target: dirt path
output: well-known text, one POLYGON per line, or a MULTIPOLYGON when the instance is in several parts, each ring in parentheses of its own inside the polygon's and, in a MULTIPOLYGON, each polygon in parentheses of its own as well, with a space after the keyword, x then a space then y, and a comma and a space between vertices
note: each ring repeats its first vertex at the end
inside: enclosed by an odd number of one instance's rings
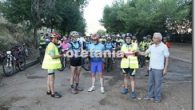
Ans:
MULTIPOLYGON (((129 99, 129 96, 120 94, 120 90, 122 83, 122 77, 118 67, 116 66, 112 73, 105 73, 105 84, 106 94, 100 94, 99 82, 97 80, 96 87, 96 91, 92 93, 88 93, 87 90, 91 83, 90 77, 90 73, 83 70, 81 78, 81 86, 86 90, 76 95, 71 94, 69 90, 69 69, 64 72, 56 72, 56 90, 60 92, 64 96, 60 99, 54 99, 49 96, 45 95, 46 89, 46 78, 47 76, 46 71, 41 69, 39 64, 36 65, 24 71, 13 76, 8 78, 4 78, 0 86, 0 110, 192 110, 192 73, 191 64, 189 63, 182 62, 178 60, 171 59, 170 62, 169 74, 165 78, 163 85, 163 99, 161 103, 157 104, 149 101, 129 99)), ((146 92, 147 79, 144 75, 146 71, 146 67, 137 71, 136 79, 136 90, 139 98, 140 96, 142 99, 146 92)))
MULTIPOLYGON (((163 88, 163 101, 159 104, 142 100, 133 100, 129 98, 129 94, 125 95, 120 94, 120 90, 122 83, 122 76, 120 70, 118 66, 119 62, 116 65, 114 69, 111 73, 105 73, 105 85, 106 93, 101 95, 99 85, 98 79, 96 85, 96 91, 92 93, 88 93, 87 90, 91 83, 90 77, 90 73, 83 70, 81 77, 81 86, 86 90, 76 95, 71 94, 69 88, 69 79, 70 73, 68 69, 63 72, 56 72, 56 90, 64 96, 60 99, 54 99, 50 97, 45 94, 46 90, 46 80, 47 76, 46 71, 41 69, 39 64, 29 68, 24 71, 17 74, 11 77, 7 78, 3 78, 0 83, 0 110, 112 110, 175 110, 192 110, 192 66, 191 62, 192 56, 191 45, 174 44, 170 50, 171 56, 168 74, 164 79, 163 88)), ((146 93, 147 81, 147 77, 143 76, 145 75, 147 66, 143 68, 138 70, 136 76, 136 91, 139 98, 143 98, 146 93)))

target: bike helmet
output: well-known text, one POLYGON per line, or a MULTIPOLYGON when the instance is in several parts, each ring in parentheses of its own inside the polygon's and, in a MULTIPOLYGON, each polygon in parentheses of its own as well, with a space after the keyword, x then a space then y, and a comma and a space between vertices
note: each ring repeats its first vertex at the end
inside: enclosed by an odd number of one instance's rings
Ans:
POLYGON ((76 31, 71 31, 70 34, 70 36, 79 36, 79 33, 76 31))
POLYGON ((111 39, 111 36, 108 36, 107 39, 111 39))
POLYGON ((99 40, 99 35, 95 34, 91 36, 91 39, 94 40, 99 40))
POLYGON ((61 36, 61 35, 55 32, 51 33, 51 36, 49 36, 53 38, 54 37, 60 38, 61 36))
POLYGON ((116 37, 120 37, 120 34, 117 34, 116 37))
POLYGON ((143 40, 147 40, 147 37, 145 36, 144 35, 143 40))
POLYGON ((53 38, 58 37, 54 34, 50 34, 52 35, 49 37, 53 38))

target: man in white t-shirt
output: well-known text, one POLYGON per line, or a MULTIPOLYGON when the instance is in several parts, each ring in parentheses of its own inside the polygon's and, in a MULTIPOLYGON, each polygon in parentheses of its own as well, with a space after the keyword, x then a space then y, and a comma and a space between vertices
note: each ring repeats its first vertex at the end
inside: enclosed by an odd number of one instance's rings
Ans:
POLYGON ((140 54, 146 54, 144 55, 150 54, 151 56, 150 55, 149 69, 150 67, 149 73, 148 84, 148 88, 147 95, 143 98, 146 100, 153 100, 157 103, 159 103, 161 100, 161 88, 162 84, 163 76, 167 74, 168 61, 169 53, 167 46, 162 42, 162 37, 161 33, 156 32, 153 36, 153 42, 154 44, 150 46, 148 50, 147 49, 145 53, 141 53, 140 51, 140 54))

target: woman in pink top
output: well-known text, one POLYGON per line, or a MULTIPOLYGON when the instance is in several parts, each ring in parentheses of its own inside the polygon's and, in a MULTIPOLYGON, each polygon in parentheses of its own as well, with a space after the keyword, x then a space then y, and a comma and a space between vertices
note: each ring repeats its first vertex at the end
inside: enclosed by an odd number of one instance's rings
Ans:
POLYGON ((64 37, 62 42, 60 43, 61 51, 64 52, 65 52, 69 49, 70 45, 67 38, 65 37, 64 37))

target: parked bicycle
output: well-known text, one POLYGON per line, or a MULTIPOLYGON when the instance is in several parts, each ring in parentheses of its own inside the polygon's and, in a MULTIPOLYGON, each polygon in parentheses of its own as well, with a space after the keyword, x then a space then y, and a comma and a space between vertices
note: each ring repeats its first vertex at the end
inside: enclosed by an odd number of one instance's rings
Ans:
POLYGON ((15 47, 10 50, 12 51, 6 51, 6 55, 3 61, 3 71, 5 76, 10 76, 14 74, 18 71, 20 71, 24 70, 26 66, 26 62, 25 57, 22 52, 18 46, 15 47))

